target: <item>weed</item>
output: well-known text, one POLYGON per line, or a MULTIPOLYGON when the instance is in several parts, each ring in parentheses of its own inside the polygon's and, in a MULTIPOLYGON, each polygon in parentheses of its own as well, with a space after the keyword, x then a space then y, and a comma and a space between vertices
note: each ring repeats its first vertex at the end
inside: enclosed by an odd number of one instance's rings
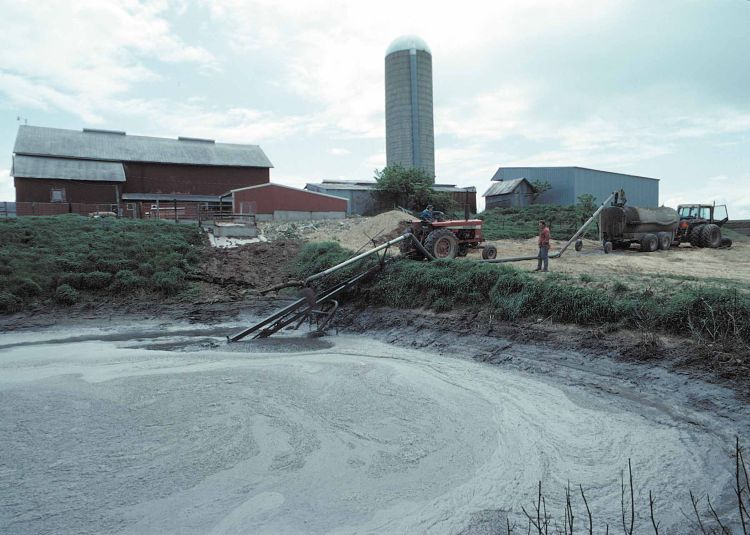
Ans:
POLYGON ((78 301, 80 296, 79 292, 69 285, 63 284, 58 286, 55 292, 55 301, 61 304, 68 305, 74 304, 78 301))

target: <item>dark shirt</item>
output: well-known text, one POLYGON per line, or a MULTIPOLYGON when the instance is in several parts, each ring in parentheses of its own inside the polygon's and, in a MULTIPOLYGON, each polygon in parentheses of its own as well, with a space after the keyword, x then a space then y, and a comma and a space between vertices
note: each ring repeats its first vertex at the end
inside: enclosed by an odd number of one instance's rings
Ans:
POLYGON ((426 209, 422 211, 420 215, 420 219, 427 221, 433 221, 434 218, 432 210, 426 209))

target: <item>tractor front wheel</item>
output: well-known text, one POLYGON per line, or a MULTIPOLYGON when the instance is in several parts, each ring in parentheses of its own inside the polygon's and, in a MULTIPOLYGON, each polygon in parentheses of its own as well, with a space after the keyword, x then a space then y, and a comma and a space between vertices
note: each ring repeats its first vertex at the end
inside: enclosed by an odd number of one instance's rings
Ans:
POLYGON ((449 229, 436 229, 429 234, 425 240, 424 245, 426 249, 431 255, 437 259, 452 259, 456 257, 458 252, 458 240, 454 234, 449 229))
POLYGON ((495 246, 493 245, 485 245, 482 251, 482 258, 486 260, 489 259, 495 259, 497 255, 497 250, 495 246))

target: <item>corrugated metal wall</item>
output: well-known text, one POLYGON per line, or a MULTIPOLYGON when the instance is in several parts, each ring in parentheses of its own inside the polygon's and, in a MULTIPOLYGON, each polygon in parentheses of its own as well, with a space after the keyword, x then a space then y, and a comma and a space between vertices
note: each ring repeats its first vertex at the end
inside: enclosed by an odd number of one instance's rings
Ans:
POLYGON ((493 178, 493 180, 497 179, 508 180, 520 178, 525 178, 532 182, 535 180, 545 180, 549 182, 552 188, 539 196, 535 202, 538 204, 553 204, 568 205, 575 204, 576 200, 573 168, 567 167, 510 167, 506 168, 500 168, 493 178))
POLYGON ((647 178, 618 173, 605 172, 587 169, 575 168, 575 197, 588 193, 594 196, 596 203, 602 203, 613 191, 624 190, 629 205, 641 207, 657 207, 659 200, 658 187, 659 181, 647 178))
POLYGON ((587 193, 594 196, 597 203, 601 203, 614 191, 624 188, 628 202, 631 206, 654 207, 659 205, 659 181, 654 179, 618 173, 575 167, 509 167, 498 169, 492 180, 509 180, 519 178, 526 178, 531 182, 535 180, 547 180, 553 188, 537 197, 536 204, 548 204, 571 205, 576 203, 579 196, 587 193))

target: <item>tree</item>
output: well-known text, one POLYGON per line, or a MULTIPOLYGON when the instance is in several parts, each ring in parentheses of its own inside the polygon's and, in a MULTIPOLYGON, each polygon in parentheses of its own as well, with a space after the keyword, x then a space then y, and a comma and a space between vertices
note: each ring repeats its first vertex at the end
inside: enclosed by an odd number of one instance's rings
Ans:
POLYGON ((534 189, 534 193, 532 195, 532 202, 536 201, 537 198, 543 193, 551 189, 551 185, 547 180, 536 179, 530 182, 534 189))
POLYGON ((436 210, 448 211, 454 208, 455 204, 449 195, 445 193, 435 192, 432 188, 432 178, 423 170, 419 168, 406 168, 398 164, 385 167, 381 171, 375 170, 376 194, 381 203, 391 206, 400 206, 414 210, 421 210, 429 204, 433 204, 436 210))

